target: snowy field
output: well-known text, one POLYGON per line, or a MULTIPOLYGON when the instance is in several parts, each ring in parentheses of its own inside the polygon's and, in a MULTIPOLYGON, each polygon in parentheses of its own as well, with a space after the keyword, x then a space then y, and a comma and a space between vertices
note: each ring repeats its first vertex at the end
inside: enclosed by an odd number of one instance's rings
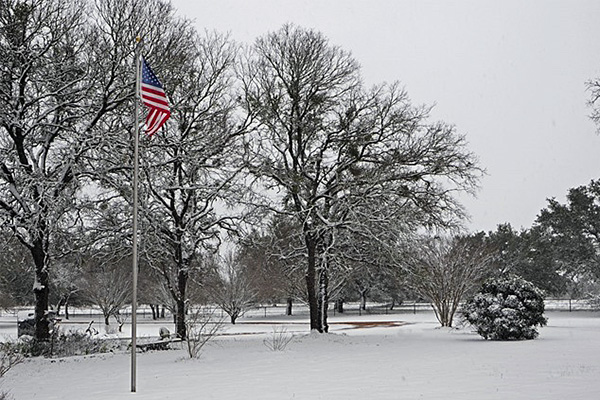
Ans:
MULTIPOLYGON (((226 323, 224 334, 208 345, 200 359, 188 360, 184 349, 138 353, 137 393, 130 393, 130 354, 112 354, 56 359, 31 359, 9 371, 1 383, 1 390, 10 392, 15 400, 50 399, 102 400, 107 399, 220 399, 485 399, 591 400, 600 398, 600 313, 587 311, 571 312, 548 311, 548 326, 541 329, 539 338, 533 341, 511 342, 486 342, 468 329, 440 329, 431 311, 382 315, 337 315, 330 318, 332 332, 327 335, 308 334, 308 322, 306 316, 288 317, 265 316, 258 312, 243 319, 235 326, 226 323), (274 327, 286 329, 296 335, 284 351, 273 352, 262 342, 271 336, 274 327)), ((142 319, 140 335, 156 335, 161 324, 173 328, 163 322, 158 324, 142 319)), ((0 332, 10 335, 15 326, 9 315, 1 318, 0 332)), ((78 328, 86 328, 82 317, 78 328)))

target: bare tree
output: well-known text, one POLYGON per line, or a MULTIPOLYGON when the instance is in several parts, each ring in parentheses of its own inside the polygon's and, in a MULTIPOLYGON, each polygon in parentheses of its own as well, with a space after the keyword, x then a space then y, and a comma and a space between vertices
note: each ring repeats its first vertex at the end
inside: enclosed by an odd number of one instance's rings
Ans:
POLYGON ((260 231, 255 229, 251 232, 246 234, 239 242, 238 259, 240 263, 244 265, 251 286, 256 292, 256 301, 264 303, 283 300, 287 303, 286 314, 292 316, 294 299, 305 302, 303 280, 304 260, 302 256, 301 238, 299 238, 293 223, 281 215, 274 215, 269 224, 260 231))
POLYGON ((600 78, 594 78, 596 79, 591 79, 586 82, 586 87, 590 94, 590 98, 588 102, 589 106, 592 110, 590 117, 596 125, 599 133, 600 131, 600 78))
POLYGON ((45 340, 49 338, 48 310, 49 306, 50 277, 57 235, 85 222, 75 210, 85 193, 95 192, 96 187, 90 184, 93 178, 104 183, 108 180, 108 171, 128 171, 128 147, 114 138, 131 129, 131 102, 134 96, 133 51, 136 35, 160 25, 154 16, 168 5, 158 0, 140 1, 97 0, 90 4, 82 0, 3 0, 0 4, 0 100, 0 150, 2 162, 0 169, 0 223, 9 229, 31 253, 35 279, 33 287, 35 302, 36 339, 45 340), (103 164, 97 162, 100 154, 110 154, 103 164))
MULTIPOLYGON (((141 304, 146 304, 150 306, 153 320, 161 318, 161 306, 163 310, 167 307, 164 305, 172 303, 172 299, 169 293, 164 288, 163 278, 152 268, 147 265, 147 263, 141 263, 138 278, 138 302, 141 304)), ((173 305, 172 310, 176 309, 173 305)))
POLYGON ((115 318, 120 325, 120 312, 127 303, 131 301, 131 261, 129 257, 119 259, 115 259, 102 257, 91 257, 86 262, 82 292, 85 300, 99 307, 103 314, 105 326, 107 330, 110 324, 109 320, 111 316, 115 318))
POLYGON ((201 308, 192 311, 190 316, 186 319, 187 331, 188 334, 185 339, 186 349, 190 358, 199 358, 205 345, 211 340, 214 339, 223 326, 223 319, 216 317, 214 308, 212 308, 208 311, 201 308))
POLYGON ((243 123, 235 125, 233 113, 235 107, 231 91, 234 48, 224 36, 209 34, 203 37, 194 36, 184 54, 178 54, 179 66, 172 65, 163 75, 173 103, 173 113, 167 129, 147 144, 143 163, 145 200, 142 206, 146 238, 171 257, 168 262, 150 263, 161 275, 176 305, 176 328, 178 336, 186 338, 185 309, 189 297, 186 292, 189 280, 198 277, 202 263, 200 255, 202 251, 214 251, 219 244, 221 231, 232 230, 233 213, 226 213, 226 205, 231 204, 244 193, 244 188, 237 182, 240 170, 240 162, 236 159, 241 150, 239 137, 243 132, 243 123), (217 213, 216 208, 219 203, 222 211, 217 213))
POLYGON ((372 214, 357 215, 361 205, 374 202, 381 207, 389 207, 391 214, 412 208, 427 216, 427 223, 444 225, 456 220, 463 212, 452 196, 455 190, 472 190, 479 174, 474 156, 467 151, 464 138, 456 133, 453 127, 443 123, 426 123, 428 108, 412 106, 405 92, 396 85, 379 85, 368 91, 362 87, 358 64, 348 53, 332 45, 319 33, 288 25, 259 39, 249 52, 242 75, 245 92, 244 104, 249 114, 255 116, 254 135, 247 142, 247 164, 250 171, 261 180, 262 188, 282 193, 280 207, 266 206, 293 217, 300 228, 305 254, 306 292, 309 304, 311 330, 327 331, 326 318, 330 275, 340 231, 358 224, 365 217, 372 221, 372 214))
POLYGON ((91 131, 105 110, 91 101, 91 93, 96 87, 85 61, 87 51, 85 17, 86 5, 80 1, 48 0, 26 1, 3 0, 0 4, 0 126, 0 223, 11 230, 15 236, 31 253, 35 274, 34 292, 35 300, 35 337, 39 340, 49 339, 49 324, 47 316, 52 242, 70 207, 77 188, 81 160, 93 141, 91 131))
POLYGON ((405 258, 411 286, 418 294, 431 301, 437 318, 442 326, 451 327, 453 323, 453 318, 464 296, 478 286, 491 272, 489 267, 494 254, 486 248, 480 236, 474 237, 464 237, 444 238, 440 237, 426 238, 418 241, 411 254, 405 258))
POLYGON ((74 258, 68 257, 56 261, 51 276, 51 287, 50 300, 53 305, 52 308, 60 317, 63 306, 65 319, 69 319, 69 306, 72 300, 76 299, 82 285, 80 262, 74 258))
POLYGON ((235 99, 233 95, 232 70, 236 48, 225 36, 209 33, 198 35, 188 20, 177 17, 171 3, 159 0, 96 0, 94 12, 95 47, 106 53, 106 61, 99 59, 98 64, 105 70, 106 86, 117 80, 128 90, 121 94, 124 102, 116 107, 111 117, 100 120, 107 138, 89 159, 95 166, 95 196, 91 199, 87 218, 100 230, 96 240, 118 236, 130 244, 132 235, 130 218, 132 205, 131 176, 132 133, 131 115, 133 96, 133 47, 137 34, 142 38, 142 51, 165 87, 172 111, 171 117, 163 129, 151 139, 142 138, 140 152, 141 171, 140 184, 140 263, 154 269, 160 277, 171 300, 164 303, 173 307, 177 333, 182 338, 186 336, 185 311, 190 298, 188 291, 190 282, 201 277, 202 252, 213 252, 219 244, 221 231, 232 230, 232 217, 215 212, 217 208, 225 211, 243 192, 235 182, 241 164, 235 161, 235 153, 242 150, 237 138, 244 132, 244 122, 234 119, 235 99))
POLYGON ((256 291, 250 286, 250 280, 245 267, 239 261, 233 252, 228 252, 216 266, 216 282, 212 283, 210 289, 212 293, 212 299, 229 315, 231 323, 235 324, 238 317, 242 316, 253 303, 256 297, 256 291))

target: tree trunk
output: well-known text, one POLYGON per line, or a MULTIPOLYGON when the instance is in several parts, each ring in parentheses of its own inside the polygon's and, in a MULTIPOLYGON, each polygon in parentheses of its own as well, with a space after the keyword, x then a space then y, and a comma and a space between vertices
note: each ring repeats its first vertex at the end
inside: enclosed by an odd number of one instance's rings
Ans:
POLYGON ((110 314, 104 314, 104 322, 105 326, 109 326, 109 322, 110 314))
POLYGON ((344 313, 344 300, 342 299, 337 299, 335 303, 336 311, 341 314, 344 313))
POLYGON ((441 327, 451 327, 452 322, 449 315, 449 309, 445 301, 440 301, 432 303, 432 308, 434 309, 436 317, 440 323, 441 327))
POLYGON ((177 274, 177 292, 174 297, 176 302, 176 336, 184 340, 187 338, 186 319, 187 312, 186 307, 186 294, 188 274, 186 269, 189 267, 184 260, 182 248, 182 230, 178 228, 177 231, 177 243, 175 249, 178 273, 177 274))
POLYGON ((185 316, 185 301, 180 299, 176 300, 176 314, 175 318, 176 332, 178 338, 185 339, 187 335, 186 333, 185 316))
POLYGON ((308 255, 306 276, 305 276, 307 288, 307 294, 310 318, 310 327, 311 331, 316 330, 321 333, 323 332, 319 322, 319 317, 317 296, 316 289, 316 242, 310 237, 310 233, 305 232, 305 242, 308 255))
POLYGON ((361 310, 366 310, 367 294, 368 290, 367 289, 363 289, 361 290, 360 291, 361 302, 360 306, 361 310))
POLYGON ((320 327, 319 332, 324 333, 328 332, 327 314, 328 308, 328 276, 327 269, 324 267, 319 275, 319 286, 318 307, 319 321, 320 327))
POLYGON ((65 304, 65 319, 68 320, 69 320, 69 300, 68 298, 65 304))
POLYGON ((447 302, 444 301, 443 306, 442 304, 441 314, 442 322, 442 326, 447 327, 451 326, 450 325, 449 318, 449 311, 447 302))
POLYGON ((118 332, 122 332, 122 328, 125 322, 125 319, 121 318, 121 315, 118 311, 114 316, 117 322, 118 326, 118 332))
POLYGON ((42 238, 35 240, 34 246, 30 249, 35 265, 35 283, 33 288, 35 304, 34 318, 35 322, 35 332, 34 336, 37 341, 47 341, 50 337, 50 332, 48 316, 49 298, 49 276, 47 268, 45 264, 45 253, 42 238))
POLYGON ((56 316, 59 317, 61 312, 61 309, 65 301, 65 297, 63 295, 57 304, 56 309, 56 316))
POLYGON ((293 301, 294 300, 290 297, 287 298, 286 315, 288 316, 292 316, 293 301))
POLYGON ((178 265, 177 286, 177 293, 172 293, 176 304, 175 315, 175 324, 176 334, 178 338, 185 339, 187 338, 186 319, 186 296, 187 280, 188 276, 183 264, 178 265))
POLYGON ((152 313, 152 319, 155 320, 157 319, 157 315, 158 313, 156 307, 158 307, 150 303, 149 307, 150 306, 152 313))

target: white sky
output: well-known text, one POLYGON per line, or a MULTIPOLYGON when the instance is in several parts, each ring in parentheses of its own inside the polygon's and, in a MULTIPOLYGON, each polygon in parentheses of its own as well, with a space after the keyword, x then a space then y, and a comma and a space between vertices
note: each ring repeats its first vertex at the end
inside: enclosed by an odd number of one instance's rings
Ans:
POLYGON ((498 223, 509 222, 516 228, 528 228, 551 196, 563 201, 568 188, 586 184, 600 176, 600 138, 588 116, 586 81, 600 74, 600 0, 561 1, 535 0, 488 1, 398 0, 176 0, 171 3, 179 10, 179 14, 194 20, 198 28, 230 33, 233 40, 248 43, 288 22, 323 32, 331 42, 351 52, 362 65, 365 82, 369 85, 385 81, 400 81, 416 104, 437 104, 431 116, 456 125, 458 131, 466 135, 472 151, 477 154, 488 175, 483 179, 477 197, 461 199, 472 217, 468 227, 472 230, 494 230, 498 223))

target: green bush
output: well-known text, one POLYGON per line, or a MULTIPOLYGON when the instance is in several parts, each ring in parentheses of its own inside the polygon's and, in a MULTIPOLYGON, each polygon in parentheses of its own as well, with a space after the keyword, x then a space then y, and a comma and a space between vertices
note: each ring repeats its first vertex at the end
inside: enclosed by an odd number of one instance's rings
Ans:
POLYGON ((544 311, 544 296, 542 291, 529 282, 519 277, 512 277, 508 278, 498 278, 486 281, 480 291, 467 301, 462 310, 463 318, 477 328, 477 333, 486 339, 497 340, 524 340, 533 339, 538 336, 537 326, 546 326, 547 320, 543 315, 544 311))

